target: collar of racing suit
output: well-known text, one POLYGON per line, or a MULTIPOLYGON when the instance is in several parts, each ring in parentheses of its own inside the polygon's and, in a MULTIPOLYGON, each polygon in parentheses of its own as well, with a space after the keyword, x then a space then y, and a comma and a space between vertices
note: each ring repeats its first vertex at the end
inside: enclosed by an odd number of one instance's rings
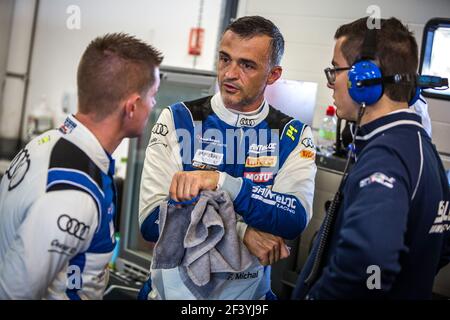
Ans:
POLYGON ((230 111, 223 103, 220 93, 219 91, 212 97, 211 102, 211 106, 214 112, 221 120, 230 125, 236 127, 255 127, 264 120, 267 116, 269 112, 269 105, 265 99, 258 109, 259 112, 242 113, 230 111))
POLYGON ((94 134, 85 126, 72 115, 68 115, 63 125, 59 130, 63 133, 64 138, 73 143, 86 153, 97 166, 106 174, 113 175, 115 170, 115 161, 104 149, 94 134))
POLYGON ((363 148, 374 138, 380 135, 385 133, 385 131, 394 127, 401 126, 411 126, 419 128, 424 131, 424 129, 421 123, 421 117, 414 110, 410 109, 402 109, 391 112, 380 118, 374 120, 360 127, 357 134, 355 143, 356 149, 356 155, 359 155, 363 148))

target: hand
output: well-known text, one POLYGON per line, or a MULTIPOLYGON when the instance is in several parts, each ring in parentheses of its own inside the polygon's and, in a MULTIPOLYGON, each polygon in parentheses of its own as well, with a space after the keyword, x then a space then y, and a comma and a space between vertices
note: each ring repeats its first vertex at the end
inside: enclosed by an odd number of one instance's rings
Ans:
POLYGON ((287 258, 290 254, 289 250, 285 243, 283 239, 279 237, 253 228, 248 226, 245 233, 243 241, 250 253, 257 257, 262 265, 270 265, 281 259, 287 258))
POLYGON ((200 170, 196 171, 182 171, 175 173, 172 179, 171 185, 169 190, 170 198, 178 202, 190 200, 198 195, 201 190, 215 190, 219 179, 219 173, 215 171, 203 171, 200 170))

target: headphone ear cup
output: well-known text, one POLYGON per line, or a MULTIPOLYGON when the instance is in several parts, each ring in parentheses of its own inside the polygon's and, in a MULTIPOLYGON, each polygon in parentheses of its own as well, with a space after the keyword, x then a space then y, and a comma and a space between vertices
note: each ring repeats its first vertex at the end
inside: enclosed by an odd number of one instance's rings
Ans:
POLYGON ((356 62, 348 72, 348 88, 349 94, 353 100, 359 104, 365 103, 367 105, 371 105, 376 103, 381 97, 383 93, 383 84, 378 84, 367 86, 358 86, 358 82, 365 80, 380 78, 382 77, 381 71, 379 67, 374 63, 366 60, 356 62))

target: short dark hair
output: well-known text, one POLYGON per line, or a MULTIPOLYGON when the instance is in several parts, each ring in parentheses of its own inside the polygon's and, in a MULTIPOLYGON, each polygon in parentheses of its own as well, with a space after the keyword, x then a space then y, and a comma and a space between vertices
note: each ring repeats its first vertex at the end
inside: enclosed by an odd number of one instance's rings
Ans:
POLYGON ((225 32, 229 30, 238 35, 242 38, 247 39, 260 35, 268 35, 271 39, 271 49, 270 62, 271 66, 279 65, 284 52, 284 39, 281 33, 277 27, 271 21, 260 16, 246 16, 238 19, 233 22, 226 28, 225 32))
MULTIPOLYGON (((416 75, 418 66, 418 46, 413 34, 400 20, 393 17, 388 19, 380 19, 380 29, 376 30, 376 40, 375 61, 381 69, 383 75, 387 76, 397 74, 407 74, 416 75)), ((335 34, 335 40, 345 36, 345 40, 342 43, 341 50, 344 57, 350 65, 359 60, 362 49, 362 45, 368 28, 367 23, 369 18, 365 17, 344 25, 338 28, 335 34)), ((399 84, 384 84, 384 92, 391 100, 405 102, 410 100, 415 89, 413 83, 401 83, 399 84)))
POLYGON ((145 95, 154 82, 154 70, 161 64, 163 57, 160 52, 153 47, 127 34, 121 33, 112 33, 94 39, 88 46, 83 54, 78 68, 77 77, 79 108, 80 113, 94 113, 98 119, 102 119, 116 109, 118 103, 128 95, 134 92, 145 95))

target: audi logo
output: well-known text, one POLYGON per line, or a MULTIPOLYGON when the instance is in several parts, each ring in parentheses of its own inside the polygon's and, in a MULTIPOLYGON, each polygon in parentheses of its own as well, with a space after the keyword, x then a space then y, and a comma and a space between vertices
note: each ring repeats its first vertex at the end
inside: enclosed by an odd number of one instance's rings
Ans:
POLYGON ((254 119, 242 118, 241 117, 240 122, 239 120, 240 125, 245 126, 253 126, 255 125, 255 121, 254 119))
POLYGON ((85 240, 85 236, 89 230, 91 226, 84 224, 86 223, 81 222, 76 219, 71 217, 66 214, 62 214, 64 215, 60 215, 57 221, 58 228, 62 231, 67 233, 81 240, 85 240))
POLYGON ((156 123, 152 129, 152 133, 157 134, 164 136, 166 136, 168 132, 168 129, 166 125, 160 123, 156 123))

